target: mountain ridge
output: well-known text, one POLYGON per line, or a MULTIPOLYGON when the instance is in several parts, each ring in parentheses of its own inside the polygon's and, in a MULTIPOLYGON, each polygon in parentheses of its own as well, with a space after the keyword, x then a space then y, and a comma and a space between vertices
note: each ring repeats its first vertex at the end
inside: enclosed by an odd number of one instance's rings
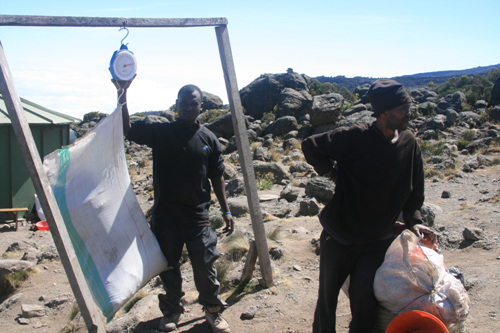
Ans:
MULTIPOLYGON (((482 66, 461 70, 449 70, 429 72, 419 73, 415 74, 391 77, 390 78, 399 82, 409 89, 425 86, 430 82, 437 84, 443 83, 453 77, 466 75, 468 76, 485 74, 494 69, 500 68, 500 64, 496 64, 496 65, 482 66)), ((351 91, 358 86, 365 84, 370 84, 380 78, 364 77, 358 76, 350 78, 341 75, 333 77, 323 76, 313 77, 317 80, 322 83, 328 82, 337 84, 345 87, 351 91)))

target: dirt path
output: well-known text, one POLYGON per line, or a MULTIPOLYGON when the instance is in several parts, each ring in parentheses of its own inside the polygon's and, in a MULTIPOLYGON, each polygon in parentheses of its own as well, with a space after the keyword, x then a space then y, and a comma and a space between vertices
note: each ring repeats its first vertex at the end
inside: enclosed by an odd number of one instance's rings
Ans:
MULTIPOLYGON (((439 232, 446 265, 458 267, 464 274, 472 307, 467 322, 467 333, 500 332, 500 205, 498 198, 500 191, 500 165, 449 180, 431 181, 426 182, 426 202, 437 210, 435 227, 439 232), (462 234, 465 227, 482 230, 483 239, 474 243, 464 241, 462 234), (450 198, 441 198, 444 190, 451 194, 450 198)), ((222 295, 231 305, 224 315, 235 333, 256 332, 260 333, 275 332, 310 332, 318 285, 318 258, 310 241, 319 235, 321 228, 316 217, 305 218, 275 219, 265 224, 268 232, 279 226, 282 231, 277 241, 270 241, 268 246, 280 248, 284 254, 283 258, 272 262, 274 273, 275 286, 269 289, 253 288, 234 297, 229 291, 222 295), (256 310, 254 319, 241 320, 241 313, 256 310)), ((47 261, 36 265, 35 272, 10 299, 0 305, 1 332, 60 332, 68 322, 73 303, 72 299, 53 309, 46 307, 46 315, 38 318, 31 318, 21 325, 19 321, 22 304, 43 305, 72 291, 60 263, 47 261)), ((49 232, 30 231, 28 226, 21 226, 17 232, 4 228, 0 230, 0 253, 4 253, 8 246, 15 242, 25 242, 36 245, 41 252, 54 245, 49 232)), ((195 303, 196 296, 188 264, 185 271, 188 310, 177 332, 209 332, 199 305, 195 303)), ((337 315, 338 319, 337 332, 346 332, 350 319, 348 299, 341 293, 337 315)), ((239 230, 251 231, 250 218, 241 218, 237 220, 239 230)), ((230 268, 230 278, 239 278, 243 264, 239 262, 230 268)), ((159 318, 153 315, 143 327, 156 326, 159 318)), ((140 332, 155 332, 150 328, 145 328, 140 332)), ((220 249, 224 253, 224 246, 221 240, 220 249)), ((254 277, 259 278, 258 266, 254 277)))

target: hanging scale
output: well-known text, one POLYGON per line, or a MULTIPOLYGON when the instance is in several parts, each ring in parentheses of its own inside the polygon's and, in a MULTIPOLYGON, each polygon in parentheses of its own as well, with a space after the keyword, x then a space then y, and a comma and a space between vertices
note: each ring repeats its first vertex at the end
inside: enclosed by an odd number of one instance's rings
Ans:
POLYGON ((129 51, 127 45, 123 43, 129 32, 126 27, 123 27, 118 30, 120 31, 124 29, 127 30, 127 34, 122 40, 120 49, 115 51, 111 59, 109 69, 111 73, 113 80, 124 81, 132 81, 136 75, 137 69, 137 62, 135 57, 133 53, 129 51))

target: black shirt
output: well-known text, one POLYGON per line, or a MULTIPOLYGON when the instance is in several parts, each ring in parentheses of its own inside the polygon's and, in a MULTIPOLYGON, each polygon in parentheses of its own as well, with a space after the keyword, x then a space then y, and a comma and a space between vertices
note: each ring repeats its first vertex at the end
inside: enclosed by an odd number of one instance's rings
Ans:
POLYGON ((202 125, 196 124, 187 124, 181 121, 167 123, 156 123, 134 122, 126 138, 140 144, 145 144, 153 149, 153 160, 154 214, 167 220, 187 226, 208 225, 208 212, 211 199, 211 187, 209 179, 222 176, 224 169, 222 150, 218 140, 212 132, 202 125))
POLYGON ((326 174, 332 166, 332 160, 337 161, 338 173, 334 196, 321 212, 320 221, 327 232, 343 244, 360 244, 392 236, 394 223, 402 211, 405 223, 411 226, 421 222, 420 209, 424 201, 424 185, 423 162, 420 149, 413 134, 407 130, 400 132, 397 141, 393 143, 385 138, 375 123, 340 128, 306 138, 301 145, 306 159, 320 175, 326 174))

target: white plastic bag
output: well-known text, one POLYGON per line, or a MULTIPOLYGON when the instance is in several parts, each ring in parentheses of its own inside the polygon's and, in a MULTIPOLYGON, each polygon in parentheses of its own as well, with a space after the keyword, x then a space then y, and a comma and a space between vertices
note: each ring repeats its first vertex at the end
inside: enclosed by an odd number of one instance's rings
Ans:
POLYGON ((44 166, 81 267, 94 298, 109 321, 118 309, 143 286, 151 279, 167 268, 167 263, 138 203, 131 184, 125 157, 121 106, 105 118, 91 131, 68 147, 63 148, 48 155, 44 161, 44 166))
POLYGON ((386 253, 384 261, 377 271, 374 282, 374 290, 376 298, 383 307, 397 314, 412 310, 420 310, 433 314, 447 325, 464 321, 469 311, 469 298, 461 282, 451 274, 447 272, 443 262, 443 256, 419 242, 418 237, 410 231, 406 230, 391 244, 386 253))

